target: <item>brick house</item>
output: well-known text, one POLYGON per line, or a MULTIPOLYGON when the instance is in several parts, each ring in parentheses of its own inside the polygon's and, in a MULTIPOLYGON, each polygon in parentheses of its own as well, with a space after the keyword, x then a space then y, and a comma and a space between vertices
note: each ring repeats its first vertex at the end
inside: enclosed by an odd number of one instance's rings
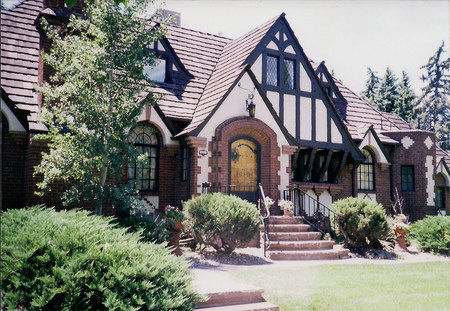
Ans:
MULTIPOLYGON (((405 200, 406 212, 415 219, 445 211, 450 214, 450 156, 436 146, 434 133, 411 128, 405 121, 394 115, 377 111, 330 74, 324 62, 315 63, 307 57, 283 13, 235 40, 171 25, 167 37, 154 43, 151 47, 161 60, 157 67, 145 69, 155 82, 152 92, 163 96, 155 107, 147 104, 130 136, 150 157, 149 167, 137 167, 131 163, 127 170, 128 178, 140 192, 140 196, 159 211, 167 204, 180 205, 182 201, 202 193, 202 186, 229 192, 252 201, 256 200, 257 183, 261 183, 267 195, 276 200, 283 198, 284 190, 298 187, 328 207, 335 200, 351 196, 367 198, 378 201, 389 211, 395 188, 405 200)), ((38 164, 45 145, 35 140, 34 135, 46 129, 36 121, 41 99, 32 86, 46 78, 46 72, 38 53, 48 44, 36 25, 40 16, 56 19, 68 17, 69 12, 60 0, 25 0, 8 9, 2 9, 1 83, 2 91, 2 209, 45 203, 49 206, 61 206, 57 191, 40 199, 34 193, 39 176, 33 176, 33 167, 38 164)), ((105 214, 115 214, 113 209, 105 209, 105 214)))

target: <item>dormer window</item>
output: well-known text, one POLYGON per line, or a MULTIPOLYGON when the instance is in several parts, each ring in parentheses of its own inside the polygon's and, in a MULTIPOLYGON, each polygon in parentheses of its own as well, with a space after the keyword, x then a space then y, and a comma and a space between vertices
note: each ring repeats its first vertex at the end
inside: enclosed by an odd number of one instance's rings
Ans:
POLYGON ((161 83, 165 83, 167 80, 167 59, 163 58, 159 58, 158 60, 157 58, 155 65, 151 66, 147 65, 148 66, 144 66, 144 73, 147 77, 149 79, 153 81, 161 83))

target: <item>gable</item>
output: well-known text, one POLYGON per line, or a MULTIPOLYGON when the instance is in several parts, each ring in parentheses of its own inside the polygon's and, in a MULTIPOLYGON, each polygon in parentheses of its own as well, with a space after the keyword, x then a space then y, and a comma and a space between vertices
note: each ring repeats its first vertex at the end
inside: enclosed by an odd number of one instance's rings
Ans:
POLYGON ((375 155, 375 159, 377 163, 388 164, 392 162, 392 161, 381 142, 373 128, 374 127, 370 127, 367 131, 363 139, 360 143, 359 145, 360 149, 366 148, 370 148, 374 153, 375 155))
POLYGON ((355 159, 363 159, 342 120, 317 76, 308 59, 283 14, 282 14, 271 27, 244 62, 250 64, 251 69, 277 114, 285 127, 301 146, 315 148, 334 149, 350 151, 355 159))

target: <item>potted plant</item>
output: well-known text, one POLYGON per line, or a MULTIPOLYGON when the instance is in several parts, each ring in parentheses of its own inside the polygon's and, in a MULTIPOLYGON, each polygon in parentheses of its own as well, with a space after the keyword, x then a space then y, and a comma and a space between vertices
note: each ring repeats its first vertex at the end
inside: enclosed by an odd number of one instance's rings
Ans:
POLYGON ((180 250, 179 243, 181 237, 182 223, 181 223, 184 219, 184 215, 182 211, 177 207, 172 206, 168 204, 165 208, 165 215, 166 229, 171 231, 171 238, 167 246, 173 247, 172 253, 178 256, 182 255, 181 248, 180 250))
POLYGON ((282 200, 279 201, 278 206, 282 209, 283 209, 284 216, 293 216, 293 205, 292 201, 282 199, 282 200))
POLYGON ((393 221, 392 223, 393 229, 396 234, 396 247, 398 246, 401 251, 408 251, 405 240, 405 236, 409 229, 410 224, 407 216, 403 213, 404 199, 399 196, 397 188, 395 188, 394 198, 394 202, 391 202, 391 206, 394 213, 393 217, 393 221))

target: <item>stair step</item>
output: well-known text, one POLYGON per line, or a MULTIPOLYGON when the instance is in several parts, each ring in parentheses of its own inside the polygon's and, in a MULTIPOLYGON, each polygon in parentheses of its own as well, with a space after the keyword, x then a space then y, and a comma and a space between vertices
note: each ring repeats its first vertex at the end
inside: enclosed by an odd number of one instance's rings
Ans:
POLYGON ((270 216, 269 219, 268 218, 270 224, 303 224, 303 217, 297 216, 292 217, 288 216, 270 216))
POLYGON ((270 259, 275 260, 313 260, 336 259, 341 259, 345 258, 349 256, 349 249, 330 249, 328 250, 320 250, 298 251, 269 251, 269 255, 270 259))
POLYGON ((267 302, 260 302, 258 303, 243 304, 233 305, 228 305, 213 307, 206 308, 202 308, 199 310, 206 311, 279 311, 279 307, 277 305, 267 302))
POLYGON ((313 241, 271 241, 269 251, 282 250, 311 250, 328 249, 332 249, 335 244, 335 241, 319 240, 313 241))
POLYGON ((262 295, 264 289, 254 289, 234 291, 230 291, 210 293, 204 294, 210 298, 207 301, 198 303, 197 307, 198 309, 202 308, 213 307, 234 305, 241 304, 247 304, 261 302, 265 301, 262 295))
POLYGON ((316 240, 320 240, 321 238, 321 233, 319 232, 273 232, 269 231, 269 240, 272 241, 295 241, 316 240))
POLYGON ((309 225, 303 224, 269 224, 268 227, 269 232, 307 232, 310 227, 309 225))

